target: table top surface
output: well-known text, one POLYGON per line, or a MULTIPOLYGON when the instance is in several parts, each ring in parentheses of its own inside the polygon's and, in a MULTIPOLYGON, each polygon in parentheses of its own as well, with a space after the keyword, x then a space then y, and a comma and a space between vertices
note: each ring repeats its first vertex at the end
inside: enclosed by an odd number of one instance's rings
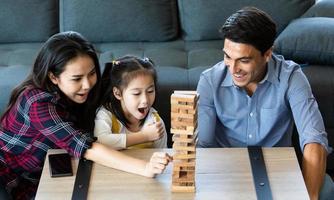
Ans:
MULTIPOLYGON (((94 164, 89 188, 88 199, 137 199, 229 199, 256 199, 256 194, 253 181, 247 148, 212 148, 208 149, 196 148, 196 174, 195 178, 196 189, 196 193, 175 193, 171 192, 171 185, 172 163, 169 164, 165 172, 155 178, 149 178, 109 168, 98 164, 94 164)), ((285 147, 281 148, 263 148, 263 153, 273 197, 273 199, 308 199, 307 191, 298 163, 295 153, 293 148, 285 147)), ((46 158, 36 197, 36 200, 47 199, 71 199, 77 168, 78 160, 72 160, 73 169, 74 175, 69 177, 51 178, 49 170, 48 159, 46 158)), ((122 151, 125 153, 134 157, 148 160, 154 151, 163 151, 171 153, 173 149, 134 149, 122 151)), ((64 152, 64 150, 49 150, 48 154, 64 152)))

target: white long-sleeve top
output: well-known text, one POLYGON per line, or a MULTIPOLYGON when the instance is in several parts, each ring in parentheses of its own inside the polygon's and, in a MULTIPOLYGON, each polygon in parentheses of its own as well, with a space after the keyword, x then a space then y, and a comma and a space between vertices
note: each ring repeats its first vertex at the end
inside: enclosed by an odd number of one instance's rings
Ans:
MULTIPOLYGON (((99 109, 95 119, 95 123, 94 134, 98 142, 113 148, 114 149, 123 149, 127 148, 126 145, 126 140, 127 134, 131 134, 123 124, 109 111, 102 106, 99 109)), ((160 121, 162 122, 164 130, 164 134, 162 138, 153 142, 149 142, 141 144, 134 145, 129 148, 167 148, 167 134, 163 120, 160 117, 157 111, 153 108, 151 108, 145 121, 143 127, 147 124, 149 124, 160 121)))

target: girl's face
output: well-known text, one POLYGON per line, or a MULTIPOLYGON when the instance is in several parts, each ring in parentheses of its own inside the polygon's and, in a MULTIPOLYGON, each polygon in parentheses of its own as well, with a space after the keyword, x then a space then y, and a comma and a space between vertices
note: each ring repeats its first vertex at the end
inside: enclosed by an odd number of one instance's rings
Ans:
POLYGON ((89 56, 85 55, 81 55, 69 61, 65 66, 65 70, 57 77, 50 72, 49 77, 52 82, 59 87, 59 88, 68 98, 77 103, 84 103, 87 99, 89 92, 93 88, 97 81, 97 77, 94 62, 89 56))
POLYGON ((113 91, 116 98, 121 101, 121 105, 127 119, 132 123, 137 122, 145 118, 154 102, 155 98, 155 86, 153 78, 151 75, 139 75, 129 82, 128 86, 121 91, 115 87, 113 91))

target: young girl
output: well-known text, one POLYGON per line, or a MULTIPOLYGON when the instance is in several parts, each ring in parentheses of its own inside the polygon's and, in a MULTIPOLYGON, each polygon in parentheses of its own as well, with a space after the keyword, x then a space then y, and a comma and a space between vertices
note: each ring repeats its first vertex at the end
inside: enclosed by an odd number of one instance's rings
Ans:
POLYGON ((79 34, 74 32, 64 32, 52 36, 41 49, 35 61, 32 71, 25 81, 13 90, 7 109, 1 118, 0 137, 0 181, 14 199, 32 199, 35 194, 41 173, 45 157, 48 149, 57 148, 65 149, 71 155, 76 158, 83 157, 103 165, 149 177, 162 173, 171 158, 165 153, 154 153, 149 162, 133 158, 96 142, 92 136, 94 124, 95 112, 98 105, 99 88, 101 77, 98 59, 94 47, 79 34))
POLYGON ((102 100, 102 106, 99 110, 96 117, 94 133, 100 143, 105 144, 115 149, 122 149, 130 147, 141 148, 167 148, 167 135, 163 121, 160 117, 157 112, 152 106, 155 100, 157 76, 152 61, 147 58, 143 59, 131 56, 127 56, 106 64, 104 72, 102 76, 102 90, 104 93, 102 100))

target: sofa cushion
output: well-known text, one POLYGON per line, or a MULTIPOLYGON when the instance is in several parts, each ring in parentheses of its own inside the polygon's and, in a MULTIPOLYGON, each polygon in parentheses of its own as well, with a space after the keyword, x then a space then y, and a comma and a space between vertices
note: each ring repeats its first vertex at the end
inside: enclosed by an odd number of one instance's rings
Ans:
POLYGON ((43 43, 9 43, 5 44, 0 44, 0 115, 4 110, 8 102, 10 94, 14 87, 23 81, 29 73, 34 62, 36 56, 43 43))
POLYGON ((275 47, 275 51, 283 55, 287 58, 299 62, 304 62, 319 64, 334 64, 334 18, 316 17, 311 18, 301 18, 294 21, 282 32, 276 40, 274 45, 275 47))
POLYGON ((307 11, 302 17, 334 17, 334 1, 332 0, 323 0, 319 1, 308 10, 307 11))
POLYGON ((176 0, 161 0, 157 1, 147 0, 115 0, 111 1, 99 0, 81 1, 83 0, 60 0, 60 31, 76 31, 81 33, 89 40, 93 42, 112 42, 135 41, 166 41, 172 39, 177 36, 178 31, 177 16, 176 0))
POLYGON ((191 3, 187 0, 178 0, 180 17, 181 19, 181 27, 185 40, 202 40, 219 39, 219 29, 230 15, 245 6, 255 6, 269 13, 278 26, 278 32, 281 32, 288 24, 291 20, 296 18, 303 14, 308 8, 314 4, 315 0, 279 0, 281 1, 273 0, 267 0, 265 4, 262 0, 252 0, 234 1, 232 2, 228 0, 192 0, 191 3))
POLYGON ((14 0, 16 1, 8 0, 0 0, 0 43, 28 42, 39 42, 47 40, 50 36, 57 32, 58 32, 58 0, 14 0))

